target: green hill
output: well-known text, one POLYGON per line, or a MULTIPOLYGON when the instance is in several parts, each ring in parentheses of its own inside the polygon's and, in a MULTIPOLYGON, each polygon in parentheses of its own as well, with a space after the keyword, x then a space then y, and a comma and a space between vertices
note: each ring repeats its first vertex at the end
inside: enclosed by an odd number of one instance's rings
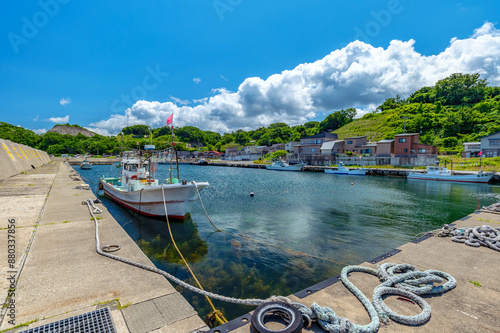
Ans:
POLYGON ((486 81, 479 78, 479 74, 454 74, 449 77, 436 83, 435 87, 424 87, 415 92, 406 100, 399 97, 387 99, 377 110, 351 122, 334 131, 341 138, 367 135, 370 141, 393 138, 397 134, 404 133, 421 133, 420 142, 437 146, 442 150, 462 151, 464 142, 476 141, 481 137, 500 131, 500 87, 494 87, 488 86, 486 81))

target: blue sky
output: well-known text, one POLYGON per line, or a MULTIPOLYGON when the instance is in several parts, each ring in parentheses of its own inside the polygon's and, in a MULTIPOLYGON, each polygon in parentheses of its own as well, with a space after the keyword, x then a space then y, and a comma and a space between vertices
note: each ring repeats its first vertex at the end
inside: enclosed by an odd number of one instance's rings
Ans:
POLYGON ((41 0, 5 3, 0 18, 0 82, 1 120, 43 133, 57 123, 79 124, 102 134, 117 134, 122 126, 142 123, 156 127, 163 126, 167 117, 173 112, 175 126, 191 125, 220 132, 255 128, 281 121, 294 125, 311 120, 322 120, 328 113, 348 107, 357 107, 359 116, 372 109, 386 98, 399 94, 404 97, 424 85, 430 85, 454 72, 479 72, 492 84, 500 86, 500 1, 430 1, 422 0, 346 1, 174 0, 116 1, 41 0))

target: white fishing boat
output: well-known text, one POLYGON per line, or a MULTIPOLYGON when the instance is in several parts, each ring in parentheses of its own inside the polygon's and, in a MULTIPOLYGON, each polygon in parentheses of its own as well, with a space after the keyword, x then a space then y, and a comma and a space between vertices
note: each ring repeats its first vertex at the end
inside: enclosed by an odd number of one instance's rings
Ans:
POLYGON ((169 217, 177 219, 184 219, 190 211, 191 204, 198 199, 197 188, 200 190, 205 187, 210 186, 208 182, 195 183, 194 181, 189 182, 185 180, 180 180, 177 164, 170 166, 170 178, 166 179, 164 183, 155 178, 155 173, 158 167, 158 163, 156 159, 153 151, 148 151, 142 156, 136 152, 128 152, 123 155, 121 163, 121 177, 112 178, 103 176, 99 182, 99 189, 104 191, 104 195, 109 197, 123 206, 143 215, 159 217, 166 215, 164 203, 166 206, 166 210, 169 217), (172 171, 177 170, 177 175, 172 176, 172 171))
POLYGON ((337 169, 325 168, 324 172, 328 174, 350 175, 365 175, 367 170, 368 169, 363 168, 357 169, 350 169, 346 167, 341 163, 340 163, 337 169))
POLYGON ((84 159, 81 163, 80 165, 80 169, 89 170, 87 169, 92 169, 92 164, 87 160, 87 156, 85 155, 84 159))
POLYGON ((302 163, 292 164, 292 165, 284 161, 276 161, 269 165, 266 165, 266 169, 270 170, 287 171, 301 171, 303 167, 306 164, 302 163))
POLYGON ((488 182, 494 174, 493 172, 484 172, 480 171, 476 174, 455 174, 453 173, 445 167, 433 166, 429 166, 426 168, 426 172, 421 173, 417 172, 411 172, 407 174, 407 179, 412 180, 421 180, 444 181, 454 182, 471 183, 488 183, 488 182))

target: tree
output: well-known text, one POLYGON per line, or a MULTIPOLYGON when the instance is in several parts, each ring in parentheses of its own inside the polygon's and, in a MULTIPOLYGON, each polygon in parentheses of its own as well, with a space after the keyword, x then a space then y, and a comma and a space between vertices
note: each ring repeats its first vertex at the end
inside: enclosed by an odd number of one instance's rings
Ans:
POLYGON ((437 82, 435 86, 435 93, 436 99, 442 101, 443 105, 459 105, 463 103, 477 103, 484 99, 486 86, 487 87, 488 82, 484 79, 480 79, 480 74, 477 73, 473 74, 467 74, 455 73, 448 77, 437 82))
POLYGON ((351 122, 356 114, 356 108, 350 108, 345 110, 336 111, 327 116, 319 125, 319 132, 323 132, 329 130, 334 131, 339 128, 351 122))

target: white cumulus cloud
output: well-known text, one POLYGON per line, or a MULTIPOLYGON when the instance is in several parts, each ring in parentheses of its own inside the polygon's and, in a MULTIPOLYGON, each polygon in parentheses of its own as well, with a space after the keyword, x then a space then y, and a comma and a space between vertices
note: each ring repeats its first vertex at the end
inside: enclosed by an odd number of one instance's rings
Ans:
POLYGON ((195 82, 197 84, 201 82, 202 80, 199 78, 193 78, 193 82, 195 82))
POLYGON ((397 95, 404 97, 424 86, 433 86, 437 81, 455 73, 479 73, 493 85, 500 85, 500 30, 496 29, 492 23, 487 22, 475 30, 470 38, 462 39, 453 38, 446 49, 436 55, 424 56, 414 49, 415 40, 404 41, 396 40, 391 41, 387 48, 375 47, 360 41, 353 41, 345 47, 334 51, 319 60, 309 63, 300 64, 294 68, 266 78, 252 77, 245 79, 235 92, 222 88, 216 89, 214 96, 201 100, 195 106, 187 106, 180 103, 149 101, 142 100, 137 102, 121 114, 112 115, 107 119, 90 124, 90 129, 100 133, 117 134, 125 125, 144 124, 151 125, 155 127, 164 126, 169 114, 174 113, 174 126, 192 125, 205 130, 216 131, 220 133, 240 129, 248 130, 278 122, 284 122, 290 125, 302 124, 315 117, 317 113, 331 112, 345 108, 356 107, 361 114, 373 109, 387 98, 397 95))
POLYGON ((47 132, 47 129, 43 128, 41 129, 33 129, 32 131, 36 133, 37 134, 43 134, 47 132))
POLYGON ((64 116, 66 117, 52 117, 48 119, 47 120, 51 122, 58 123, 68 123, 69 121, 70 116, 68 115, 64 116))
POLYGON ((60 104, 64 106, 64 105, 69 104, 71 103, 71 99, 69 98, 61 98, 59 102, 60 104))

